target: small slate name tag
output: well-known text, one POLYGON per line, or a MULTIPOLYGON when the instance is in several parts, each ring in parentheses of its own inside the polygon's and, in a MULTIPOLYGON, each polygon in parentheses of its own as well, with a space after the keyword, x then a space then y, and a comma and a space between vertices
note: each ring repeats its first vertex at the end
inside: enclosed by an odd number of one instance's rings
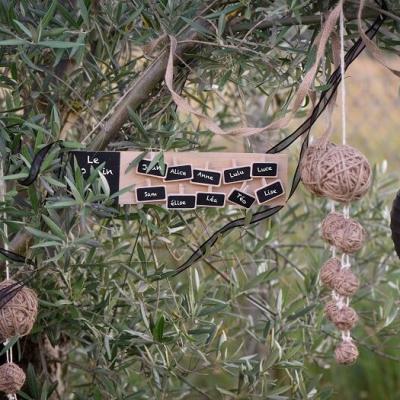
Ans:
POLYGON ((166 163, 165 165, 164 172, 162 174, 161 167, 158 163, 153 166, 149 172, 147 172, 147 170, 151 162, 150 160, 141 160, 138 164, 137 169, 137 173, 142 174, 154 176, 163 178, 165 175, 167 168, 168 168, 166 163))
POLYGON ((197 199, 196 202, 197 206, 208 207, 224 207, 225 205, 225 195, 224 193, 202 192, 197 192, 196 195, 197 199))
POLYGON ((228 199, 229 201, 245 208, 250 208, 256 200, 255 197, 236 189, 235 189, 229 194, 228 199))
POLYGON ((210 186, 220 186, 221 180, 221 172, 208 170, 194 169, 193 172, 193 177, 191 181, 192 183, 205 185, 210 186))
POLYGON ((261 204, 265 203, 271 200, 284 194, 284 189, 282 184, 280 180, 278 180, 261 188, 256 191, 256 195, 258 203, 261 204))
POLYGON ((189 180, 193 178, 192 166, 188 164, 186 165, 172 166, 167 168, 166 176, 164 180, 169 182, 172 181, 176 181, 189 180))
POLYGON ((196 197, 197 196, 193 195, 175 194, 173 195, 168 195, 167 200, 167 208, 170 209, 195 209, 196 207, 196 197))
POLYGON ((278 166, 277 163, 253 163, 252 168, 252 176, 255 177, 277 177, 278 170, 278 166))
POLYGON ((224 170, 223 175, 224 173, 224 183, 227 184, 240 182, 244 181, 251 180, 251 167, 249 166, 246 166, 242 167, 237 167, 224 170))
POLYGON ((151 186, 147 187, 140 187, 136 188, 136 196, 137 202, 149 202, 162 201, 166 199, 166 190, 165 186, 151 186))

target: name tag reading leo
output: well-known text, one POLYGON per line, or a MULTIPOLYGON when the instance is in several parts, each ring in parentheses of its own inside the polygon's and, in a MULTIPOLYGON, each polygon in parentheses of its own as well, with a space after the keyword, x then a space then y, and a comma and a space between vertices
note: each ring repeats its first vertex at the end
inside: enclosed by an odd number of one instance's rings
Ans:
POLYGON ((165 186, 150 186, 148 187, 136 188, 136 196, 137 202, 149 202, 164 201, 166 198, 166 190, 165 186))
POLYGON ((168 195, 167 200, 167 208, 170 209, 180 209, 184 210, 195 209, 196 207, 196 196, 194 195, 174 194, 172 195, 168 195))
POLYGON ((249 166, 244 166, 242 167, 237 167, 224 170, 223 175, 224 173, 224 183, 227 184, 240 182, 247 181, 252 179, 251 174, 251 167, 249 166))
POLYGON ((204 207, 214 207, 221 208, 225 206, 225 193, 202 192, 197 192, 196 195, 197 199, 196 204, 197 202, 197 206, 204 207))
POLYGON ((272 200, 273 199, 283 195, 284 193, 284 189, 282 184, 280 180, 278 180, 274 182, 265 186, 260 189, 257 190, 256 193, 257 200, 259 204, 263 204, 272 200))
POLYGON ((137 168, 137 173, 140 174, 150 175, 155 177, 159 177, 163 178, 165 175, 168 167, 166 163, 165 166, 164 171, 162 171, 161 167, 158 163, 156 164, 147 172, 149 166, 151 162, 150 160, 142 160, 138 163, 137 168))

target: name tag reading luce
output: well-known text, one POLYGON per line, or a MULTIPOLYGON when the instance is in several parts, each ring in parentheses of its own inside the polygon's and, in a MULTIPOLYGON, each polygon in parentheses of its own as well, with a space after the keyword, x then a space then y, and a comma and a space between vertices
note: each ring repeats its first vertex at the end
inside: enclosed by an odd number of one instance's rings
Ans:
POLYGON ((149 175, 162 178, 165 176, 167 168, 167 164, 165 164, 164 173, 162 173, 161 168, 161 167, 158 163, 153 166, 149 172, 147 172, 147 170, 151 162, 150 160, 141 160, 138 164, 137 169, 137 173, 142 174, 149 175))
POLYGON ((195 209, 196 207, 196 196, 194 195, 175 194, 173 195, 168 195, 167 200, 167 208, 170 209, 195 209))
POLYGON ((261 204, 265 203, 271 200, 284 194, 284 189, 282 184, 280 180, 278 180, 261 188, 256 191, 256 195, 258 203, 261 204))
POLYGON ((208 207, 224 207, 225 205, 225 195, 224 193, 202 192, 197 192, 196 195, 197 199, 196 202, 197 206, 208 207))
POLYGON ((186 165, 172 166, 167 168, 166 176, 164 180, 167 182, 176 181, 189 180, 193 178, 192 166, 188 164, 186 165))
POLYGON ((193 172, 193 177, 191 181, 192 183, 210 186, 220 186, 221 182, 221 172, 215 171, 198 169, 194 169, 193 172))
POLYGON ((236 189, 235 189, 233 190, 232 190, 228 197, 228 200, 233 203, 243 207, 246 208, 250 208, 256 200, 255 197, 236 189))
POLYGON ((277 177, 278 175, 278 167, 277 163, 253 163, 252 168, 252 176, 255 177, 277 177))
POLYGON ((165 186, 151 186, 147 187, 141 187, 136 188, 136 196, 137 202, 147 202, 164 201, 166 198, 166 190, 165 186))
POLYGON ((223 175, 224 173, 224 183, 227 184, 240 182, 250 180, 252 179, 251 174, 251 167, 249 166, 245 166, 243 167, 237 167, 224 170, 223 175))

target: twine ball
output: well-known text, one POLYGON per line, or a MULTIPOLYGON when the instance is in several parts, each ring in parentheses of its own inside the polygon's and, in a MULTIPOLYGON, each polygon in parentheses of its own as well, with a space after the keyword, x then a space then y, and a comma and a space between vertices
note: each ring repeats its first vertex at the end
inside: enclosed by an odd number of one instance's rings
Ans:
POLYGON ((334 278, 332 282, 334 290, 340 295, 348 297, 353 295, 357 291, 359 287, 359 279, 355 276, 353 272, 346 268, 340 271, 334 278))
POLYGON ((353 364, 357 359, 359 355, 358 349, 357 348, 355 344, 350 340, 346 340, 339 344, 335 350, 335 355, 336 361, 340 364, 346 365, 353 364))
POLYGON ((339 202, 346 203, 360 199, 369 189, 371 182, 371 168, 368 161, 364 155, 356 149, 347 145, 337 145, 329 144, 325 146, 318 145, 309 147, 301 163, 301 177, 304 185, 313 193, 320 196, 326 197, 339 202))
POLYGON ((343 306, 343 307, 332 313, 332 318, 331 322, 333 322, 339 330, 344 331, 352 329, 358 322, 359 318, 356 312, 353 308, 347 306, 343 306))
POLYGON ((342 229, 345 223, 346 217, 345 219, 344 215, 336 212, 331 212, 326 216, 322 222, 321 227, 321 232, 322 238, 330 244, 334 245, 333 237, 336 233, 338 231, 342 229))
POLYGON ((13 363, 7 363, 0 366, 0 391, 4 392, 7 394, 14 394, 21 389, 25 382, 26 376, 23 370, 17 365, 13 363))
POLYGON ((366 238, 366 232, 362 225, 357 221, 353 219, 349 218, 344 221, 341 229, 340 229, 335 232, 333 232, 331 237, 333 245, 343 252, 349 254, 354 253, 360 250, 363 246, 365 242, 366 238))
POLYGON ((332 289, 333 289, 333 280, 336 275, 340 272, 341 267, 341 263, 339 259, 335 257, 328 260, 325 263, 321 269, 320 274, 320 279, 323 284, 332 289))
POLYGON ((332 322, 333 322, 335 314, 339 311, 338 307, 335 301, 331 300, 332 301, 327 302, 324 309, 325 315, 328 320, 332 322))
MULTIPOLYGON (((3 342, 6 339, 16 336, 25 336, 30 332, 36 319, 38 310, 38 301, 36 293, 33 290, 26 287, 23 287, 14 293, 12 298, 0 309, 0 338, 3 342)), ((0 291, 5 288, 16 283, 14 280, 6 280, 0 283, 0 291)))

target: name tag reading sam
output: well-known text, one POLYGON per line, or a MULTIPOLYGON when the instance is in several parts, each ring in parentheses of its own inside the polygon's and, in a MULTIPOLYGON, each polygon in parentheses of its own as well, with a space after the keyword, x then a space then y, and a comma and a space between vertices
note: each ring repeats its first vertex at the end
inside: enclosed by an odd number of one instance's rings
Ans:
POLYGON ((138 163, 137 168, 137 173, 140 174, 150 175, 155 177, 159 177, 163 178, 165 176, 167 168, 167 164, 165 164, 164 173, 162 172, 161 167, 158 163, 153 166, 150 171, 147 172, 149 166, 151 162, 150 160, 142 160, 138 163))
POLYGON ((173 195, 168 195, 167 200, 167 208, 170 209, 195 209, 196 207, 196 196, 194 195, 175 194, 173 195))
POLYGON ((278 175, 278 167, 277 163, 253 163, 252 168, 252 176, 255 177, 277 177, 278 175))
POLYGON ((193 178, 192 166, 188 164, 186 165, 172 166, 167 168, 166 176, 164 180, 167 182, 176 181, 189 180, 193 178))
POLYGON ((225 193, 202 192, 197 192, 196 197, 197 197, 196 202, 197 206, 206 207, 224 207, 225 205, 225 193))
POLYGON ((166 198, 166 190, 165 186, 151 186, 147 187, 141 187, 136 188, 136 196, 137 202, 149 202, 164 201, 166 198))
POLYGON ((193 177, 191 181, 191 183, 204 185, 211 186, 220 186, 221 182, 221 172, 208 170, 194 169, 193 172, 193 177))
POLYGON ((284 189, 282 184, 280 180, 278 180, 261 188, 256 191, 256 195, 258 203, 261 204, 265 203, 271 200, 284 194, 284 189))
POLYGON ((236 189, 232 190, 228 197, 228 201, 229 201, 237 205, 241 206, 245 208, 250 208, 256 200, 255 197, 236 189))
POLYGON ((224 173, 224 183, 227 184, 241 182, 245 181, 250 180, 252 179, 251 174, 251 167, 249 166, 245 166, 241 167, 237 167, 224 170, 223 175, 224 173))

